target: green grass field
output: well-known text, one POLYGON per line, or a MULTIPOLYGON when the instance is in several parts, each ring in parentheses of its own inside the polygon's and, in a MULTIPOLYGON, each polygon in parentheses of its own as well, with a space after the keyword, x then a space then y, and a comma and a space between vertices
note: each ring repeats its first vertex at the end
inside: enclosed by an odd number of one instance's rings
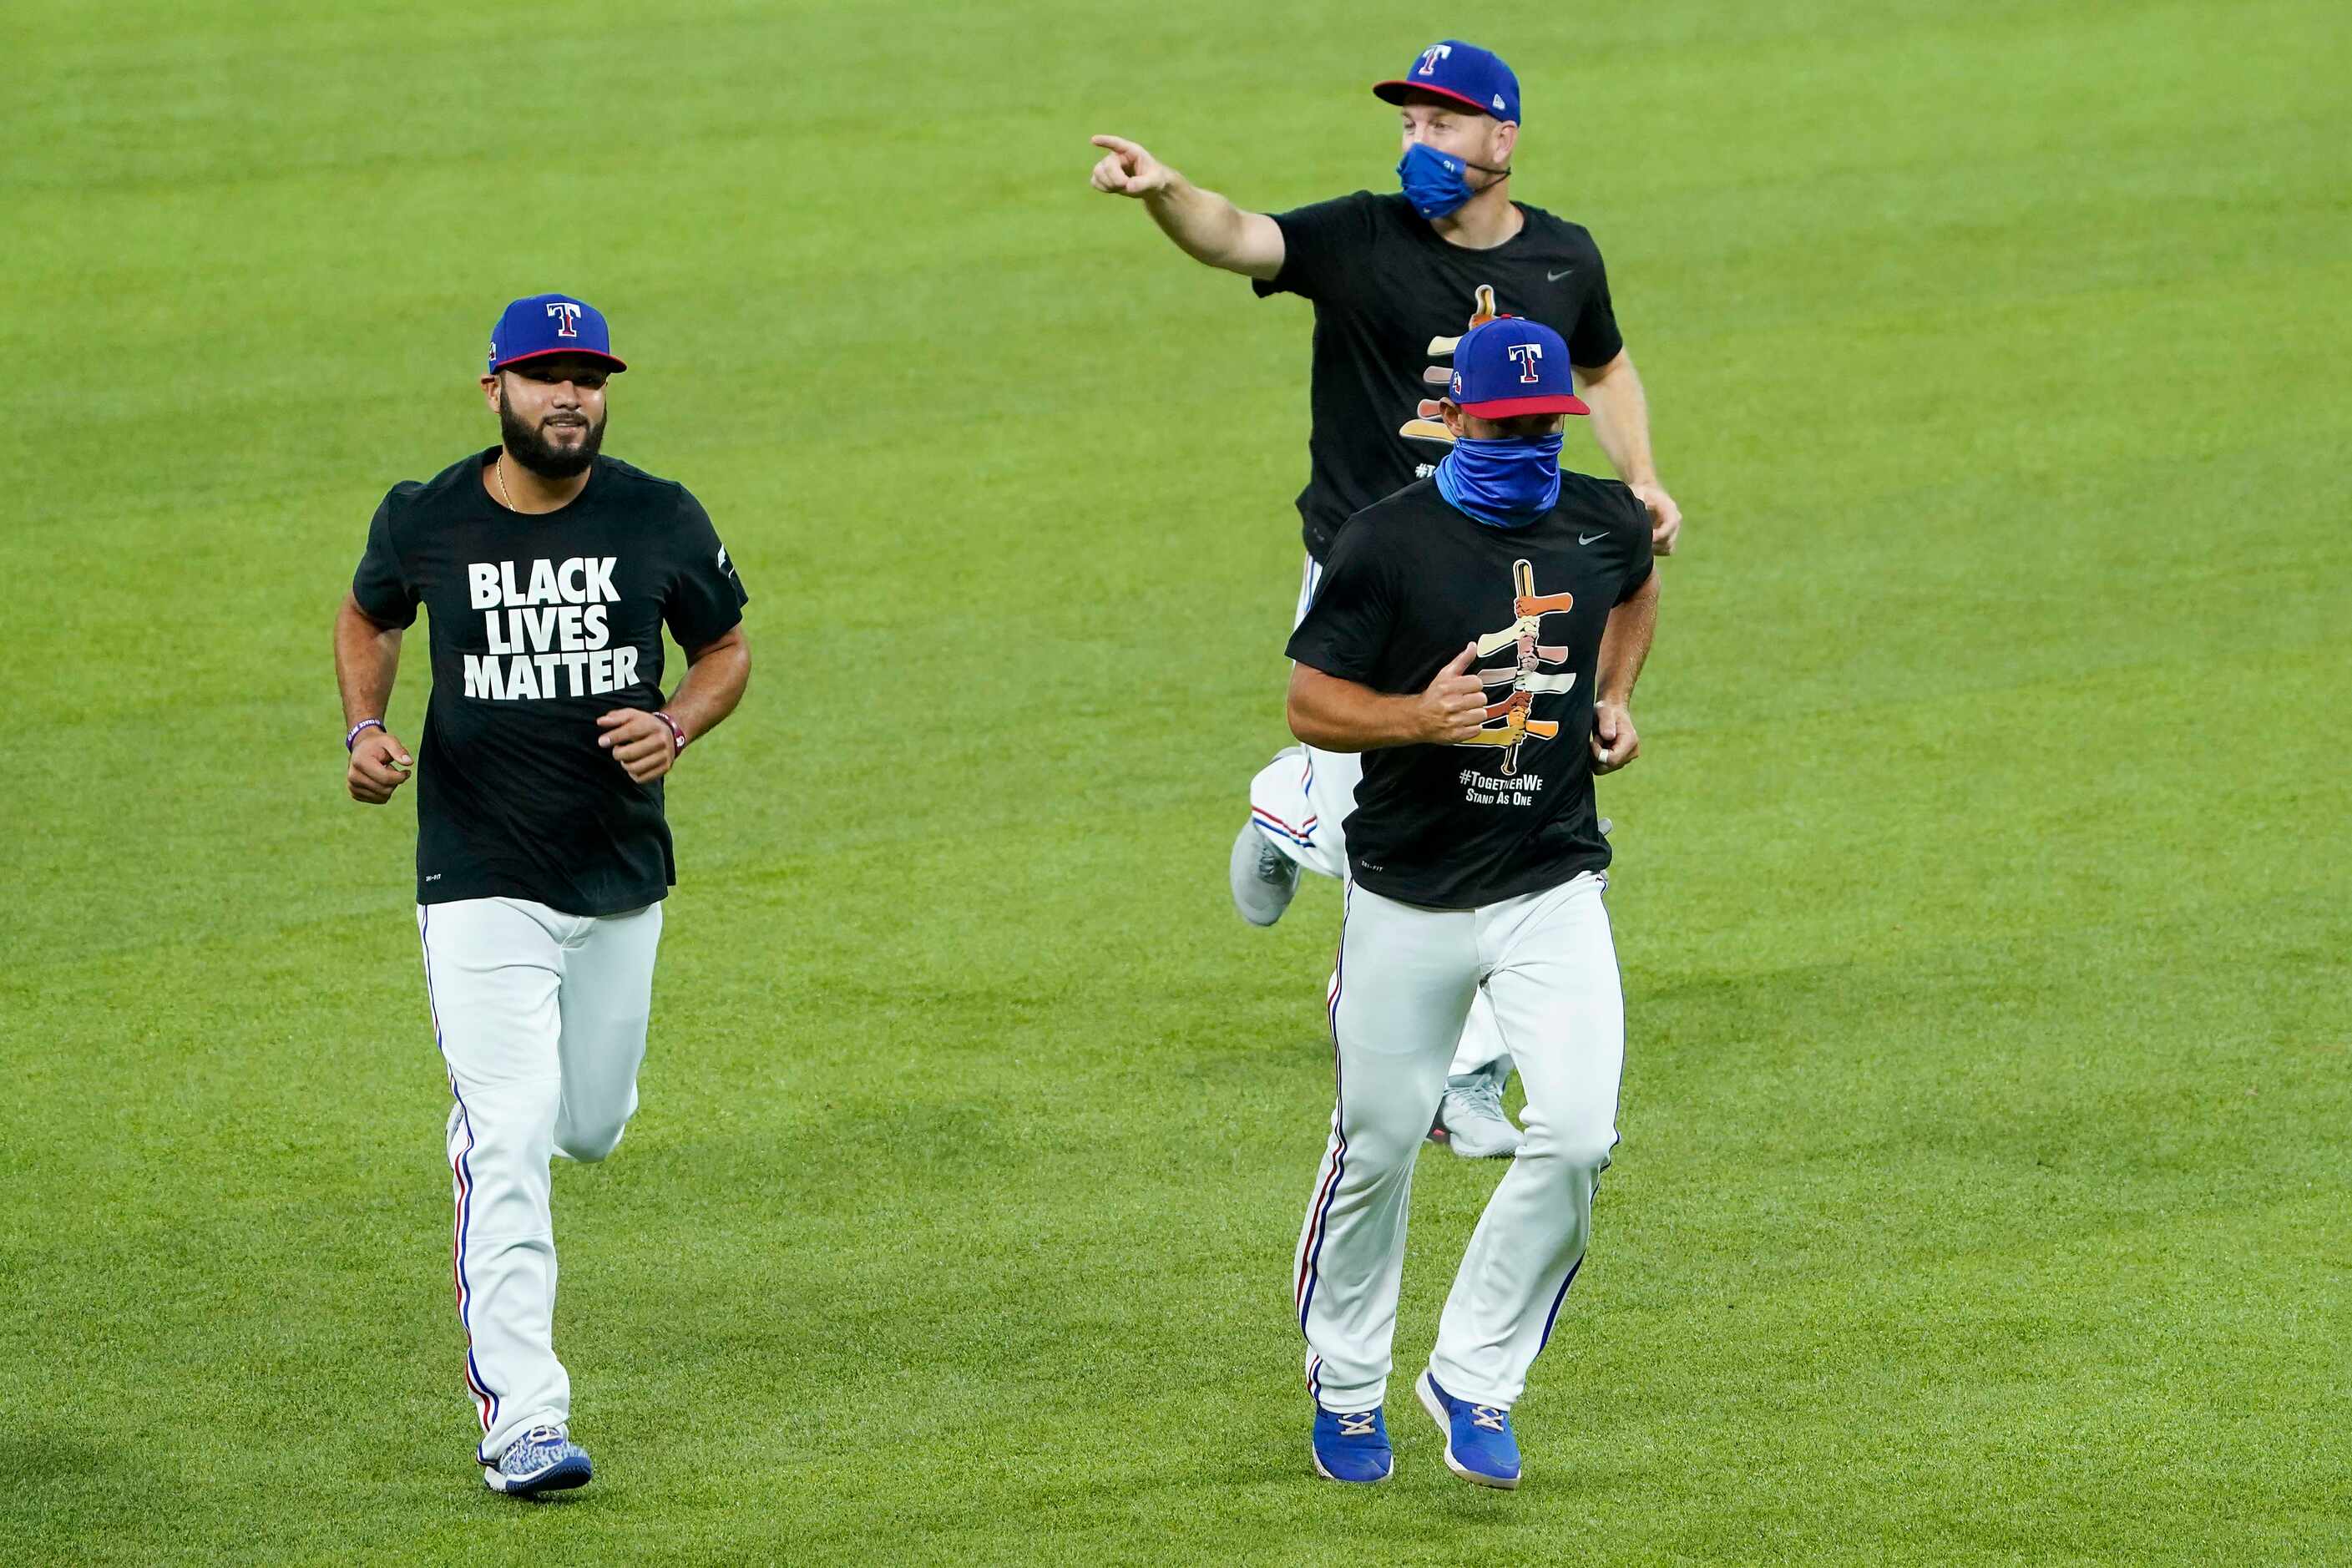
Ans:
MULTIPOLYGON (((23 679, 0 721, 9 962, 0 975, 0 1557, 9 1562, 877 1563, 2321 1563, 2352 1561, 2352 947, 2347 489, 2352 27, 2341 5, 1942 4, 1418 7, 754 7, 36 4, 4 24, 5 640, 23 679), (1367 1495, 1311 1479, 1288 1262, 1330 1107, 1321 995, 1339 900, 1316 884, 1272 932, 1234 919, 1222 877, 1247 775, 1279 742, 1309 314, 1182 260, 1135 207, 1087 190, 1090 132, 1120 131, 1251 206, 1391 185, 1391 120, 1363 89, 1442 31, 1501 47, 1527 84, 1518 194, 1595 230, 1688 528, 1638 704, 1645 759, 1605 787, 1632 1037, 1619 1149, 1588 1265, 1517 1415, 1528 1480, 1509 1497, 1454 1482, 1404 1387, 1496 1168, 1424 1160, 1397 1350, 1397 1480, 1367 1495), (413 813, 347 802, 326 631, 379 495, 494 438, 471 383, 498 307, 541 287, 583 290, 628 355, 607 449, 698 490, 751 586, 752 693, 672 785, 680 853, 640 1117, 613 1163, 558 1172, 564 1351, 599 1483, 557 1506, 507 1504, 478 1485, 448 1284, 445 1105, 411 920, 413 813)), ((394 715, 413 738, 424 699, 419 646, 394 715)))

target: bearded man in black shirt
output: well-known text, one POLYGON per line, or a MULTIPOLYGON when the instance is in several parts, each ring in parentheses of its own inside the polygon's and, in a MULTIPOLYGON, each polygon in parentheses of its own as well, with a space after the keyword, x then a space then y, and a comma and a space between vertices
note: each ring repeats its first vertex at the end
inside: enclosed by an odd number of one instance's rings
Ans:
MULTIPOLYGON (((1601 253, 1586 229, 1510 198, 1510 174, 1522 119, 1517 79, 1496 55, 1457 39, 1425 48, 1402 78, 1375 85, 1376 96, 1398 107, 1403 147, 1398 195, 1360 193, 1272 216, 1248 211, 1191 183, 1133 141, 1098 135, 1095 189, 1140 199, 1167 236, 1194 259, 1252 278, 1258 296, 1294 292, 1314 303, 1309 482, 1297 500, 1307 552, 1293 625, 1313 603, 1330 550, 1350 515, 1431 472, 1454 443, 1435 401, 1457 341, 1470 328, 1504 313, 1543 322, 1565 338, 1600 447, 1647 510, 1655 552, 1673 552, 1681 513, 1655 476, 1643 384, 1619 334, 1601 253)), ((1229 886, 1243 919, 1270 926, 1290 903, 1301 868, 1344 879, 1348 858, 1342 826, 1353 806, 1360 771, 1356 757, 1304 744, 1285 749, 1251 783, 1252 812, 1229 856, 1229 886)), ((1519 1142, 1499 1102, 1510 1059, 1483 999, 1466 1023, 1438 1120, 1457 1155, 1507 1155, 1519 1142)))
POLYGON ((613 1151, 635 1108, 664 899, 676 876, 662 785, 684 750, 733 711, 749 679, 741 585, 707 514, 687 489, 601 454, 607 378, 621 370, 603 315, 573 297, 550 293, 514 301, 495 328, 482 388, 503 438, 426 481, 395 484, 377 510, 334 637, 352 798, 381 805, 416 773, 416 906, 430 1011, 454 1100, 446 1128, 456 1203, 455 1288, 467 1344, 463 1374, 482 1433, 475 1453, 489 1489, 519 1497, 586 1483, 590 1458, 571 1438, 569 1375, 551 1348, 556 1267, 550 1205, 550 1158, 600 1161, 613 1151), (416 757, 387 727, 403 635, 423 607, 429 616, 433 687, 416 757), (666 703, 662 696, 664 624, 688 655, 689 671, 666 703))

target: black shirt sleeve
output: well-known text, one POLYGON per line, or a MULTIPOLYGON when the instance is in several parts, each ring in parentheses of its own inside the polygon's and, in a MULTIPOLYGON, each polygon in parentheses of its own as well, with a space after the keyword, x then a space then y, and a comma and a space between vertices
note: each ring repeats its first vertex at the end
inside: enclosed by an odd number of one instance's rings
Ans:
POLYGON ((676 642, 690 655, 723 636, 740 623, 748 596, 706 510, 695 498, 681 487, 677 539, 680 554, 664 600, 663 616, 676 642))
POLYGON ((1342 531, 1330 553, 1308 612, 1293 633, 1286 648, 1288 658, 1334 677, 1377 688, 1383 653, 1391 646, 1398 600, 1375 539, 1376 530, 1359 521, 1342 531))
POLYGON ((1285 237, 1283 268, 1273 280, 1253 280, 1254 290, 1260 299, 1287 291, 1313 300, 1323 300, 1345 292, 1374 237, 1373 200, 1369 192, 1360 192, 1271 216, 1285 237))
POLYGON ((392 540, 391 513, 397 488, 381 502, 372 520, 364 551, 352 584, 352 596, 362 613, 380 626, 405 628, 415 622, 420 595, 416 587, 409 581, 392 540))
POLYGON ((1630 489, 1620 486, 1631 510, 1631 532, 1628 541, 1627 565, 1623 584, 1614 604, 1622 605, 1637 594, 1648 581, 1654 569, 1651 519, 1644 504, 1630 489))
POLYGON ((1592 284, 1568 339, 1571 365, 1587 369, 1598 369, 1611 363, 1625 347, 1615 319, 1605 268, 1596 244, 1591 247, 1592 284))

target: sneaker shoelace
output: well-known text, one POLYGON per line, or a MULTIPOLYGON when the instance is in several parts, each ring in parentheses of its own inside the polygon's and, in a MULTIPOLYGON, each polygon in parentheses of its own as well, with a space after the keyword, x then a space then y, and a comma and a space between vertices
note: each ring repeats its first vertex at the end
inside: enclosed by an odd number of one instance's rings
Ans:
POLYGON ((1468 1102, 1469 1108, 1479 1114, 1505 1121, 1500 1086, 1488 1077, 1473 1085, 1453 1089, 1452 1094, 1468 1102))
POLYGON ((1504 1429, 1504 1412, 1495 1407, 1478 1405, 1473 1407, 1474 1426, 1501 1434, 1504 1429))
POLYGON ((1364 1412, 1353 1415, 1337 1415, 1340 1436, 1345 1437, 1370 1436, 1374 1435, 1376 1412, 1364 1412))

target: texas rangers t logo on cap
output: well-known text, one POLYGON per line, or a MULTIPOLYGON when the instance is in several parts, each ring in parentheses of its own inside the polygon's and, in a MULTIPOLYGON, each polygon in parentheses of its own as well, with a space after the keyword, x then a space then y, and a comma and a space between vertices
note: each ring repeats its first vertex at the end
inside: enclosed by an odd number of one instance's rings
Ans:
POLYGON ((1498 419, 1539 413, 1589 415, 1589 406, 1575 395, 1569 353, 1564 340, 1552 329, 1527 319, 1503 315, 1474 328, 1456 343, 1449 398, 1458 408, 1483 418, 1498 419))
POLYGON ((507 306, 493 331, 487 370, 492 375, 509 365, 537 357, 564 354, 602 361, 610 373, 625 370, 625 363, 612 353, 609 330, 604 316, 592 306, 571 296, 550 292, 516 300, 507 306))
POLYGON ((1495 53, 1458 39, 1448 39, 1423 49, 1405 78, 1376 83, 1374 94, 1389 103, 1405 104, 1413 94, 1425 94, 1505 122, 1517 122, 1520 118, 1519 86, 1510 68, 1495 53))

